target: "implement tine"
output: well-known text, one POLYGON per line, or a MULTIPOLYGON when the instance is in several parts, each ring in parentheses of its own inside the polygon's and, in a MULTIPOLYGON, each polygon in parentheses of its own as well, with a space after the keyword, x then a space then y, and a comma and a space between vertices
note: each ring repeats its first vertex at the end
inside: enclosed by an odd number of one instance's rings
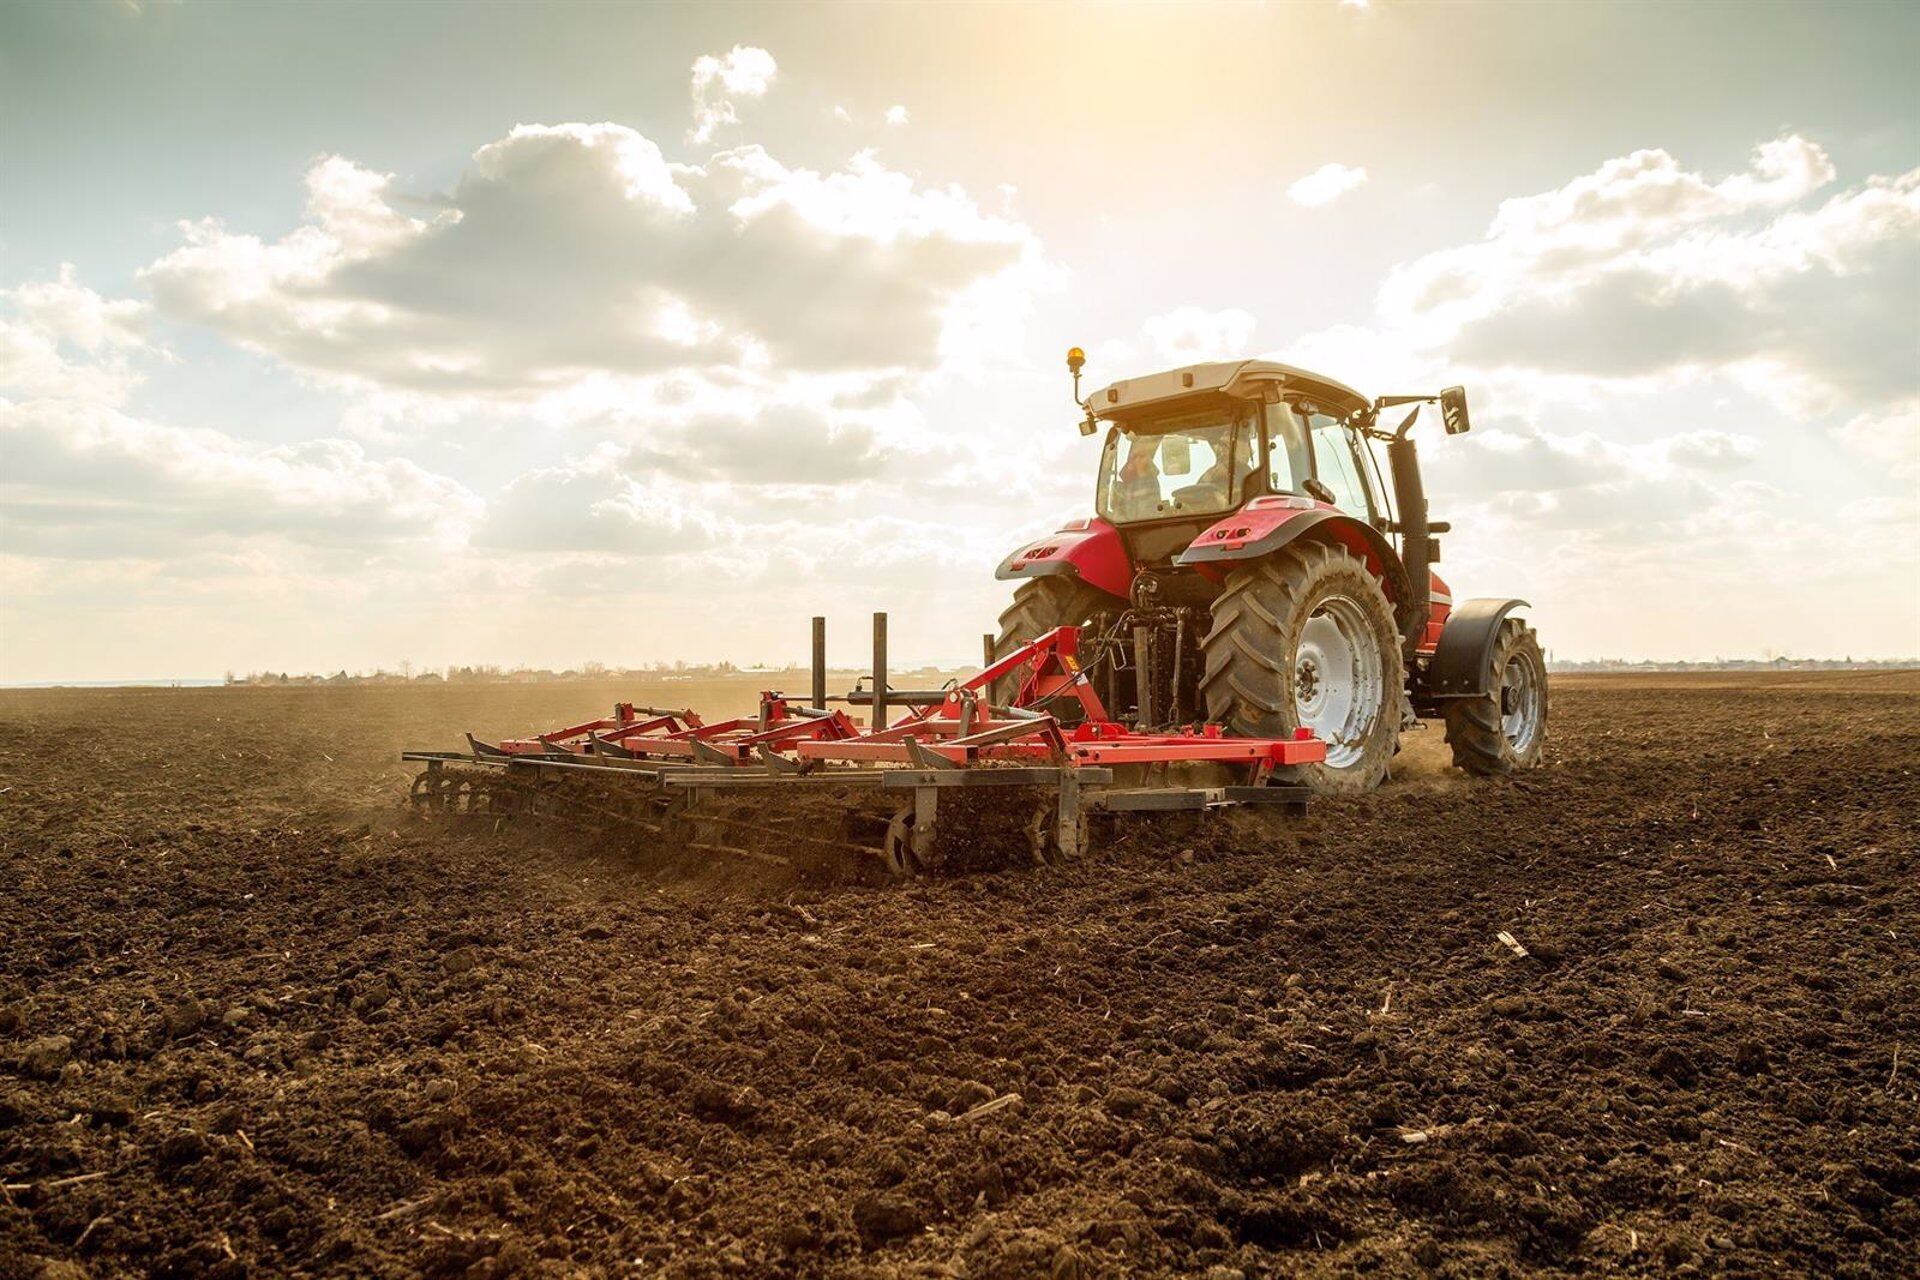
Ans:
POLYGON ((696 759, 708 764, 733 766, 739 762, 736 756, 719 750, 708 743, 698 738, 689 738, 688 742, 696 759))
POLYGON ((915 767, 925 770, 945 770, 960 767, 947 757, 922 746, 914 736, 908 735, 902 740, 915 767))
POLYGON ((802 766, 797 762, 773 750, 764 743, 755 747, 756 755, 769 774, 776 775, 798 775, 802 770, 802 766))
POLYGON ((613 758, 630 759, 635 758, 634 752, 619 744, 601 737, 596 733, 590 732, 587 736, 593 752, 613 758))
POLYGON ((502 759, 509 757, 509 753, 496 746, 478 741, 470 732, 465 735, 472 755, 477 758, 502 759))

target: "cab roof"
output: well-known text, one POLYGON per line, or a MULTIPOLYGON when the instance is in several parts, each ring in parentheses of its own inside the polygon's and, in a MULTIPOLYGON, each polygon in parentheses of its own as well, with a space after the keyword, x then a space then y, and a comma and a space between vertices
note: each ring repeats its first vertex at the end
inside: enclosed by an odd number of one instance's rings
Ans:
POLYGON ((1357 391, 1324 375, 1273 361, 1252 359, 1237 361, 1202 363, 1117 381, 1089 396, 1087 407, 1095 417, 1121 419, 1172 406, 1179 401, 1221 395, 1244 399, 1263 400, 1269 387, 1276 387, 1287 396, 1307 396, 1345 415, 1368 407, 1369 401, 1357 391))

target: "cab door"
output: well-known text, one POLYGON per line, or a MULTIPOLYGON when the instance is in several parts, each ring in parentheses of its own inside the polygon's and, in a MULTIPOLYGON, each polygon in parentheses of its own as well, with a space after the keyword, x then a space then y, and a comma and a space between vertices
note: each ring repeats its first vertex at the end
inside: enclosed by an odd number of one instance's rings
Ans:
POLYGON ((1361 452, 1363 447, 1357 431, 1340 418, 1309 410, 1303 414, 1308 428, 1315 477, 1333 496, 1334 505, 1342 511, 1377 527, 1382 522, 1384 509, 1379 495, 1371 481, 1371 470, 1361 452))

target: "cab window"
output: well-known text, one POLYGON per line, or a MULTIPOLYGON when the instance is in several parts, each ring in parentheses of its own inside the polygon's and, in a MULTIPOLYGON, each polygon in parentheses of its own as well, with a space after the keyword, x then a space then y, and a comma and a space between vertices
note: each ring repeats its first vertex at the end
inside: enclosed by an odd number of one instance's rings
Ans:
POLYGON ((1102 459, 1096 506, 1101 516, 1118 524, 1183 515, 1212 515, 1235 509, 1239 505, 1247 478, 1254 473, 1257 436, 1244 414, 1216 410, 1110 431, 1102 459))
POLYGON ((1316 477, 1333 493, 1335 505, 1340 509, 1363 520, 1371 520, 1374 513, 1370 490, 1364 480, 1360 461, 1356 453, 1355 433, 1341 420, 1318 412, 1307 416, 1316 477))
POLYGON ((1288 404, 1267 405, 1268 439, 1268 491, 1279 494, 1301 494, 1305 480, 1311 475, 1305 426, 1294 408, 1288 404))

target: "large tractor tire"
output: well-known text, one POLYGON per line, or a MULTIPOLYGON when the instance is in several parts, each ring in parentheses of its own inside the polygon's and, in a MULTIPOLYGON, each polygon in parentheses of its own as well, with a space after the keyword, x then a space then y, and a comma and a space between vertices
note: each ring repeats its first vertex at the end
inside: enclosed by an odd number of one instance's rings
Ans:
POLYGON ((1502 775, 1535 767, 1541 758, 1548 711, 1548 693, 1545 660, 1535 632, 1517 618, 1507 618, 1502 624, 1489 658, 1488 693, 1482 697, 1449 699, 1443 706, 1445 732, 1455 766, 1475 775, 1502 775))
MULTIPOLYGON (((1060 574, 1024 579, 1016 589, 1012 603, 999 615, 999 629, 993 648, 996 660, 1056 627, 1065 625, 1082 626, 1096 613, 1114 602, 1115 598, 1072 575, 1060 574)), ((1016 679, 1009 677, 994 682, 989 697, 994 705, 1007 705, 1019 690, 1016 679)), ((1064 705, 1059 709, 1063 715, 1069 712, 1064 705)))
POLYGON ((1374 789, 1382 781, 1397 747, 1405 696, 1403 658, 1394 614, 1381 585, 1362 560, 1338 545, 1315 541, 1295 544, 1269 557, 1233 568, 1212 610, 1212 626, 1204 642, 1203 698, 1208 717, 1234 735, 1288 739, 1305 726, 1328 744, 1327 761, 1288 770, 1292 779, 1324 794, 1358 794, 1374 789))

